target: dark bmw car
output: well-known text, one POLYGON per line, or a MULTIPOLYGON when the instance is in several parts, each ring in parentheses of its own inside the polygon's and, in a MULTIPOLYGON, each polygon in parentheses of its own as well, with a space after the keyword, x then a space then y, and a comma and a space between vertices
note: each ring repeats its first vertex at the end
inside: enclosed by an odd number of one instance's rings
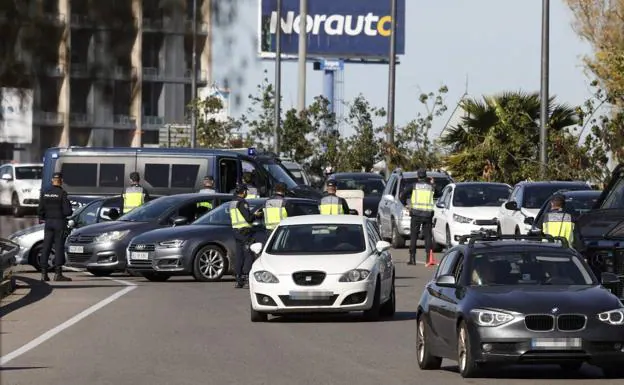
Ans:
POLYGON ((336 173, 329 176, 327 180, 335 180, 337 184, 337 190, 360 190, 364 192, 363 209, 362 215, 371 218, 376 218, 379 204, 385 187, 385 182, 382 176, 376 173, 362 173, 336 173))
POLYGON ((535 218, 531 217, 526 218, 525 223, 533 226, 530 232, 533 235, 540 235, 545 214, 550 210, 550 203, 553 197, 558 194, 564 195, 565 201, 565 207, 564 211, 572 216, 573 221, 577 221, 578 217, 587 212, 589 212, 596 203, 602 192, 598 190, 576 190, 572 191, 560 191, 553 194, 547 199, 544 202, 540 210, 535 218))
MULTIPOLYGON (((142 274, 147 279, 153 281, 164 281, 173 276, 186 276, 191 275, 198 281, 208 282, 220 280, 224 275, 233 273, 235 261, 235 242, 232 231, 229 213, 229 204, 223 204, 200 218, 189 226, 161 229, 146 232, 132 239, 127 251, 128 261, 128 271, 142 274)), ((319 214, 318 201, 300 198, 285 198, 291 206, 290 216, 319 214)), ((254 224, 254 237, 257 242, 266 242, 266 231, 264 227, 263 219, 258 219, 254 224)), ((262 208, 266 199, 249 199, 250 210, 254 213, 262 208)))
POLYGON ((131 239, 138 234, 159 228, 186 225, 194 221, 206 212, 208 208, 200 204, 205 202, 211 204, 215 207, 232 199, 232 194, 195 194, 181 194, 162 197, 149 202, 120 217, 116 221, 93 224, 74 230, 66 240, 65 248, 68 266, 84 268, 95 276, 105 276, 117 272, 123 272, 126 268, 126 249, 131 239))
MULTIPOLYGON (((475 377, 490 364, 498 366, 508 364, 558 364, 566 371, 577 370, 586 362, 601 367, 606 377, 621 377, 624 357, 624 304, 600 283, 579 254, 560 238, 520 236, 499 236, 494 235, 475 236, 466 244, 464 239, 462 243, 446 252, 432 280, 426 286, 417 309, 417 361, 421 369, 439 369, 443 358, 457 360, 461 377, 475 377)), ((602 284, 608 286, 618 280, 612 273, 602 273, 602 284)))

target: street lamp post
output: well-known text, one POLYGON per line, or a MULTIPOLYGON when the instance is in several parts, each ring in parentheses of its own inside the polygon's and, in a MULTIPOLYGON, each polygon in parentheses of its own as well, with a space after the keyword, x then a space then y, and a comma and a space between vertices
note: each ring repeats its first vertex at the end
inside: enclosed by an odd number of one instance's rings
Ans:
POLYGON ((275 77, 275 113, 274 141, 274 153, 280 155, 280 145, 281 103, 281 51, 282 53, 281 44, 281 26, 282 4, 282 0, 277 0, 277 23, 276 34, 275 77))
POLYGON ((549 105, 549 20, 550 0, 542 0, 542 35, 541 66, 540 115, 540 177, 546 180, 547 158, 547 127, 549 115, 548 107, 549 105))
MULTIPOLYGON (((191 99, 192 103, 196 103, 197 93, 197 24, 197 0, 193 0, 192 21, 192 43, 191 86, 191 99)), ((191 149, 196 147, 197 112, 193 107, 191 115, 191 149)))
MULTIPOLYGON (((386 139, 388 148, 394 145, 395 109, 395 94, 396 72, 396 24, 397 4, 397 0, 391 0, 391 32, 390 41, 389 64, 388 100, 387 125, 386 139)), ((390 174, 390 169, 391 157, 389 152, 385 159, 386 165, 385 170, 386 178, 388 178, 390 174)))

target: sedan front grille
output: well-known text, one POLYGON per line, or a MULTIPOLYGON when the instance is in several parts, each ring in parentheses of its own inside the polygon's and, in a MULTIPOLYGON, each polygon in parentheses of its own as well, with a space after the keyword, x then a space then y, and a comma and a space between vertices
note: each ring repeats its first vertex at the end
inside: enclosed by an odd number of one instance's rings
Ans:
POLYGON ((301 272, 296 272, 292 274, 293 281, 300 286, 316 286, 321 284, 324 280, 326 276, 326 272, 314 271, 299 271, 301 272))
POLYGON ((551 315, 545 315, 538 314, 534 315, 529 315, 525 316, 525 325, 528 330, 535 331, 549 331, 554 329, 555 323, 555 318, 551 315))
POLYGON ((128 247, 129 251, 143 252, 151 252, 155 250, 155 245, 153 244, 132 244, 128 247))
POLYGON ((562 314, 557 317, 557 328, 562 331, 576 331, 580 330, 584 328, 587 320, 584 315, 570 314, 562 314))
POLYGON ((92 243, 95 237, 94 236, 82 235, 75 235, 69 237, 69 242, 72 243, 87 244, 92 243))
POLYGON ((497 220, 495 219, 478 219, 474 221, 475 226, 476 225, 483 226, 488 226, 488 225, 492 226, 497 225, 497 220))
POLYGON ((292 299, 287 295, 280 295, 279 297, 286 307, 295 307, 318 306, 332 306, 338 297, 338 295, 333 295, 329 298, 305 300, 292 299))
POLYGON ((93 256, 90 254, 84 254, 66 253, 67 259, 69 263, 85 263, 89 261, 89 259, 93 256))

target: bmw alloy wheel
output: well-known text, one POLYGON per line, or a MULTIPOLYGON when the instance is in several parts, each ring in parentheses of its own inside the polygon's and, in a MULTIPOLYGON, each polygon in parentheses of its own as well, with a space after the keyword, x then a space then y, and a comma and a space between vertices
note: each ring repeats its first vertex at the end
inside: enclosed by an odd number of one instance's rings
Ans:
POLYGON ((206 248, 200 252, 200 254, 198 257, 199 270, 202 275, 209 280, 215 280, 220 279, 224 272, 225 264, 225 259, 223 255, 220 251, 215 248, 206 248))
POLYGON ((418 331, 417 329, 418 336, 417 353, 418 357, 418 361, 423 364, 425 357, 424 358, 425 353, 425 345, 426 341, 425 340, 424 321, 421 316, 421 318, 418 322, 418 331))
POLYGON ((458 360, 459 368, 460 372, 464 372, 466 368, 467 362, 466 339, 466 331, 463 327, 459 329, 458 353, 458 360))

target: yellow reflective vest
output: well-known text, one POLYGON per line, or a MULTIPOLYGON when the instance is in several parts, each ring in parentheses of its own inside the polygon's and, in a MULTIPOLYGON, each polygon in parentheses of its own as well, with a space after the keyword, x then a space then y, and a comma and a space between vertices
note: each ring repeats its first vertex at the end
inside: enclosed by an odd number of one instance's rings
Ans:
POLYGON ((328 195, 324 197, 320 200, 319 210, 321 215, 340 215, 345 214, 343 210, 342 204, 340 198, 334 195, 328 195))
POLYGON ((144 189, 140 186, 136 185, 134 186, 130 186, 124 191, 123 198, 123 213, 126 214, 132 210, 140 206, 144 203, 144 189))
POLYGON ((570 245, 572 243, 574 226, 571 215, 562 211, 554 211, 546 214, 544 221, 542 225, 542 230, 544 234, 550 235, 554 237, 561 237, 565 238, 570 245))
POLYGON ((414 185, 411 196, 410 202, 410 206, 411 210, 423 211, 428 212, 433 212, 434 208, 434 189, 430 184, 419 182, 414 185))
MULTIPOLYGON (((197 207, 207 207, 208 209, 212 209, 213 207, 212 203, 210 202, 199 202, 197 205, 197 207)), ((205 188, 198 191, 200 192, 198 193, 214 194, 217 192, 213 189, 207 188, 205 188)))
POLYGON ((233 229, 240 229, 250 227, 252 226, 247 222, 237 206, 239 201, 238 200, 234 200, 229 202, 229 212, 231 221, 231 225, 233 229))
POLYGON ((266 201, 263 209, 264 217, 265 228, 271 230, 275 228, 282 220, 288 217, 287 211, 285 207, 285 203, 283 198, 273 198, 266 201))
POLYGON ((257 188, 248 186, 247 194, 246 198, 249 199, 254 199, 259 198, 259 194, 257 188))

